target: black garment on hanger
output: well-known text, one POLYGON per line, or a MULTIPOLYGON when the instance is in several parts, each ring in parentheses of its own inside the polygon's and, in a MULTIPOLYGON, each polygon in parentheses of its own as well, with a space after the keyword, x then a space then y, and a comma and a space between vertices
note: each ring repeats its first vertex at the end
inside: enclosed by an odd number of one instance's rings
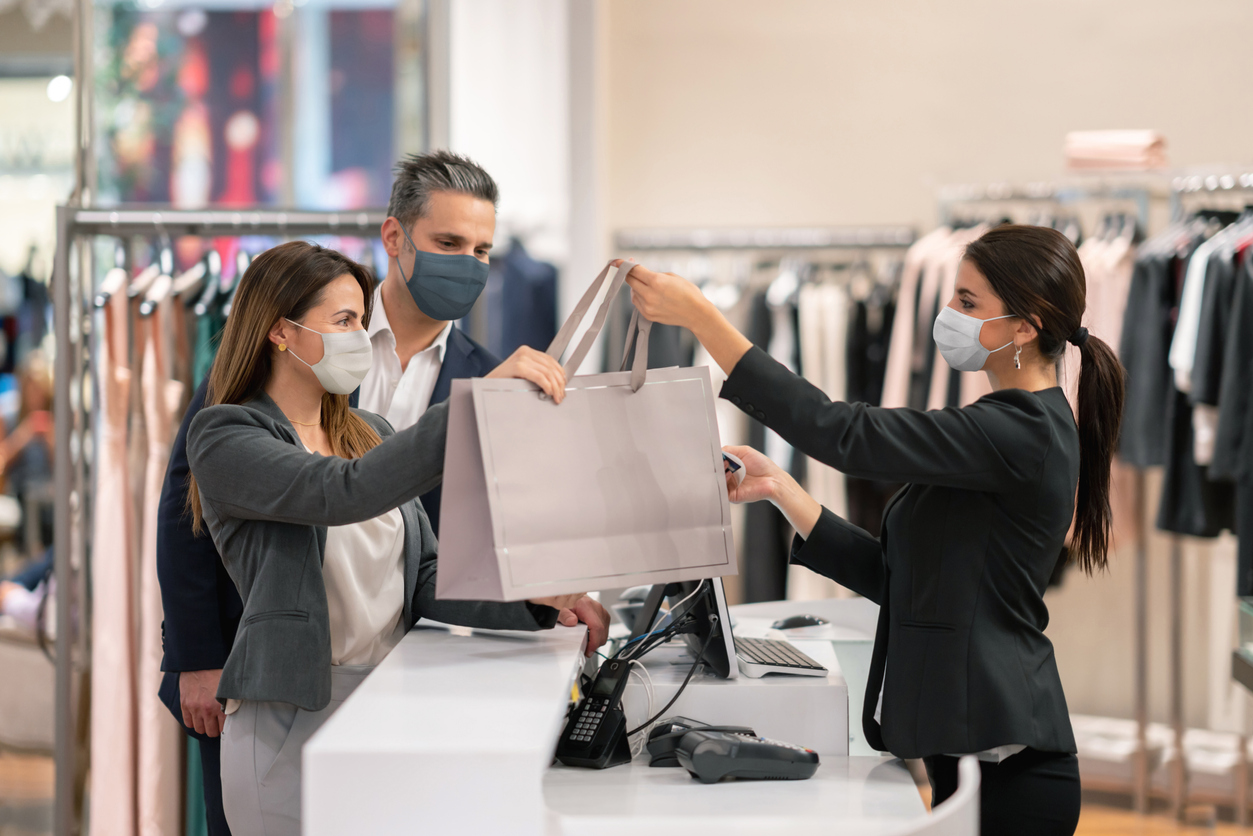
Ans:
MULTIPOLYGON (((1215 537, 1226 529, 1234 529, 1235 509, 1234 485, 1209 480, 1208 467, 1197 464, 1194 453, 1193 405, 1188 395, 1176 389, 1173 370, 1168 369, 1167 387, 1170 394, 1163 424, 1167 431, 1165 471, 1156 524, 1159 530, 1201 537, 1215 537)), ((1174 301, 1171 311, 1172 330, 1178 315, 1178 304, 1189 262, 1198 242, 1194 241, 1187 258, 1179 257, 1172 259, 1168 273, 1174 301)), ((1202 323, 1201 331, 1208 327, 1202 323)))
MULTIPOLYGON (((747 505, 745 512, 741 573, 743 598, 745 603, 786 599, 786 571, 789 561, 788 523, 780 511, 770 502, 757 502, 747 505)), ((768 346, 772 330, 772 314, 766 302, 766 294, 763 290, 752 298, 746 336, 764 351, 768 346)), ((748 445, 762 452, 765 446, 766 427, 748 415, 748 445)))
MULTIPOLYGON (((852 309, 846 352, 846 393, 848 402, 863 402, 873 406, 880 406, 885 379, 887 359, 896 305, 891 293, 885 286, 875 288, 869 299, 855 302, 852 309)), ((849 522, 877 536, 881 532, 883 512, 888 501, 900 488, 901 484, 845 477, 849 522)))
POLYGON ((1167 431, 1163 416, 1173 398, 1172 372, 1167 358, 1174 327, 1175 288, 1171 271, 1173 256, 1149 254, 1136 259, 1124 317, 1119 356, 1126 370, 1126 395, 1119 452, 1123 461, 1139 469, 1165 464, 1167 456, 1167 431))

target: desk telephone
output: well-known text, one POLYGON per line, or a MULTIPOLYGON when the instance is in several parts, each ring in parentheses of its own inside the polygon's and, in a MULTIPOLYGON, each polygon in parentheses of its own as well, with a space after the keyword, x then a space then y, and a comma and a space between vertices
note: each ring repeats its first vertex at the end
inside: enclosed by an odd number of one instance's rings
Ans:
POLYGON ((621 698, 629 677, 630 660, 611 659, 603 663, 584 700, 571 711, 556 750, 556 758, 565 765, 594 768, 606 768, 629 762, 631 758, 625 715, 621 705, 621 698))

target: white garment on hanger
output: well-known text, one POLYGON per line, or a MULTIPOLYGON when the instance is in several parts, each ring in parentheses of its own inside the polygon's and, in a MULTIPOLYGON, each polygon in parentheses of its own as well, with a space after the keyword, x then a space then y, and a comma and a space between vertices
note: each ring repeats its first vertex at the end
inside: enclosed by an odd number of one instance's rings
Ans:
POLYGON ((1223 230, 1198 246, 1188 264, 1181 296, 1176 327, 1169 351, 1169 363, 1174 373, 1176 388, 1185 393, 1191 391, 1191 378, 1199 334, 1201 310, 1209 256, 1219 245, 1224 237, 1223 230))

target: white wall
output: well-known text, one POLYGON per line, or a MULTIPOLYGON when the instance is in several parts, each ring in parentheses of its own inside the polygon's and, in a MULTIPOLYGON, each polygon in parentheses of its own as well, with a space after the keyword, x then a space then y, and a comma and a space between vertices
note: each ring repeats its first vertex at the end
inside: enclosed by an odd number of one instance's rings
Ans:
MULTIPOLYGON (((532 254, 564 265, 569 253, 570 175, 567 12, 567 0, 455 0, 451 3, 450 96, 450 147, 475 159, 489 171, 500 185, 499 233, 522 232, 532 254)), ((498 233, 496 246, 503 247, 508 241, 498 233)))
POLYGON ((1155 128, 1167 135, 1172 161, 1179 163, 1246 162, 1253 158, 1253 110, 1237 103, 1245 83, 1253 7, 1247 0, 1050 0, 1046 2, 887 0, 860 3, 841 0, 610 0, 608 228, 659 225, 782 225, 933 221, 935 186, 951 182, 1045 178, 1061 173, 1063 136, 1068 130, 1115 127, 1155 128))

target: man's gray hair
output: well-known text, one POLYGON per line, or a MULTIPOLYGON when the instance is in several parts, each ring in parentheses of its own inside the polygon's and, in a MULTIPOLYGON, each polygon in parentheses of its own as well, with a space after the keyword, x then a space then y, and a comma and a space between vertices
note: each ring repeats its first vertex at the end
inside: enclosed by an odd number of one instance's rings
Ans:
POLYGON ((429 153, 410 155, 396 164, 394 181, 387 213, 396 218, 407 228, 427 213, 431 194, 438 192, 455 192, 485 200, 497 206, 499 198, 498 187, 490 175, 478 164, 466 157, 446 150, 438 150, 429 153))

